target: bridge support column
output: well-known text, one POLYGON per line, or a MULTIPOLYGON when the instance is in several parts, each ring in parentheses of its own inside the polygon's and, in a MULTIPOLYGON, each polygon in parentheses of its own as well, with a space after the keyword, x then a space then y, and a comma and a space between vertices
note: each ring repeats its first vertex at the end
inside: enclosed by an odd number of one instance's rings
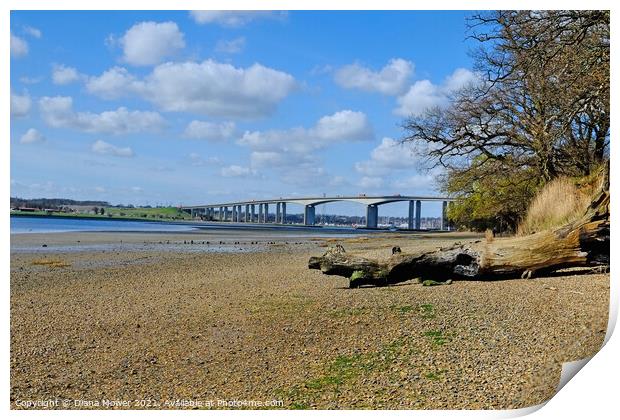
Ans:
POLYGON ((232 212, 231 217, 231 221, 234 222, 236 221, 236 218, 237 206, 234 206, 233 204, 231 211, 232 212))
POLYGON ((408 229, 410 230, 414 229, 414 219, 415 205, 415 201, 411 200, 413 201, 409 201, 408 221, 408 229))
POLYGON ((315 207, 312 205, 306 205, 304 209, 304 224, 307 225, 314 225, 315 223, 315 207))
POLYGON ((261 203, 259 204, 258 213, 258 223, 262 223, 263 215, 263 204, 261 203))
POLYGON ((246 204, 245 207, 244 222, 248 222, 249 221, 249 217, 250 205, 248 204, 246 204))
POLYGON ((416 201, 415 218, 415 228, 416 230, 420 230, 421 228, 421 201, 419 200, 416 201))
POLYGON ((280 217, 281 213, 281 203, 277 202, 279 203, 276 203, 276 211, 275 222, 276 224, 281 223, 280 217))
POLYGON ((242 205, 240 205, 238 206, 237 217, 237 222, 242 222, 242 205))
POLYGON ((373 228, 371 229, 377 228, 378 224, 378 206, 376 205, 372 205, 372 204, 367 206, 367 210, 366 225, 367 228, 373 228))
POLYGON ((223 221, 224 213, 223 207, 221 207, 219 208, 218 219, 219 221, 223 221))
POLYGON ((268 203, 264 203, 264 218, 263 223, 268 223, 269 221, 269 205, 268 203))
POLYGON ((251 223, 254 222, 255 218, 255 205, 253 204, 250 205, 251 210, 250 211, 250 215, 249 220, 251 223))
POLYGON ((281 215, 281 222, 282 224, 286 224, 286 202, 282 202, 281 215))
POLYGON ((441 226, 441 230, 449 230, 447 214, 448 201, 443 201, 442 206, 442 211, 441 226))

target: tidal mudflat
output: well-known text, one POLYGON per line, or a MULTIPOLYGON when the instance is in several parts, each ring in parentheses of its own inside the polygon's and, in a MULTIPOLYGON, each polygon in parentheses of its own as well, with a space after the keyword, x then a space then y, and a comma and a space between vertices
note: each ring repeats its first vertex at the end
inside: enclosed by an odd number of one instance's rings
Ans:
POLYGON ((345 238, 249 236, 233 236, 180 233, 80 233, 13 235, 11 261, 11 406, 20 409, 24 401, 60 400, 97 401, 107 400, 148 401, 158 404, 178 400, 281 400, 283 408, 518 408, 541 403, 552 396, 560 378, 561 363, 591 356, 601 347, 607 326, 610 274, 594 274, 572 269, 550 277, 489 282, 456 282, 445 286, 427 287, 410 282, 389 287, 349 289, 346 279, 325 276, 307 268, 308 258, 339 242, 352 254, 383 257, 397 244, 406 252, 431 249, 474 238, 463 234, 376 234, 345 238), (215 248, 208 252, 196 252, 204 243, 215 248))

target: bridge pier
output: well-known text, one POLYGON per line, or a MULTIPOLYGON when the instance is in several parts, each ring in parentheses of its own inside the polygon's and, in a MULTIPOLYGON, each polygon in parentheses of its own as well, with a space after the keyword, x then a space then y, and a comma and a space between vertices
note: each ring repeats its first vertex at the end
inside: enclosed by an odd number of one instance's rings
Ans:
POLYGON ((268 223, 269 221, 269 205, 268 203, 264 203, 264 218, 263 223, 268 223))
POLYGON ((261 203, 259 204, 258 213, 258 223, 262 223, 263 215, 263 204, 261 203))
POLYGON ((447 212, 448 203, 447 201, 443 201, 442 206, 442 211, 441 226, 441 230, 449 230, 447 212))
POLYGON ((414 228, 414 217, 415 205, 415 201, 411 200, 410 202, 409 200, 408 222, 408 229, 411 230, 414 228))
POLYGON ((367 206, 367 210, 366 225, 367 228, 376 229, 378 226, 378 205, 372 204, 367 206))
POLYGON ((275 224, 280 223, 280 217, 281 207, 281 203, 279 202, 277 203, 276 204, 276 209, 275 224))
POLYGON ((231 221, 234 222, 236 221, 236 216, 237 206, 233 205, 231 210, 232 212, 231 217, 231 221))
POLYGON ((245 206, 244 222, 248 223, 247 222, 249 221, 249 212, 250 206, 251 205, 247 204, 245 206))
POLYGON ((416 230, 420 230, 421 228, 421 201, 419 200, 416 201, 415 220, 415 228, 416 230))
POLYGON ((281 222, 282 224, 286 224, 286 202, 282 202, 281 205, 281 222))
POLYGON ((304 224, 307 225, 314 225, 315 223, 315 209, 314 205, 306 205, 304 209, 304 224))

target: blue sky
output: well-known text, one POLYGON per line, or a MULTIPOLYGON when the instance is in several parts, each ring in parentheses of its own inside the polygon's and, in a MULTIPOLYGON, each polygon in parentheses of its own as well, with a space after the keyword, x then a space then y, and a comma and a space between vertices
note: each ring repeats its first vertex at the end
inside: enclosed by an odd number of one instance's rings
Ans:
MULTIPOLYGON (((280 196, 336 194, 436 194, 434 183, 438 173, 423 171, 421 158, 415 151, 396 142, 405 134, 399 126, 407 115, 421 114, 429 106, 446 106, 450 92, 474 80, 465 29, 466 12, 223 12, 102 12, 11 12, 11 195, 25 197, 57 197, 106 200, 112 203, 151 204, 194 204, 280 196)), ((362 214, 362 208, 334 204, 330 210, 362 214)), ((386 211, 404 215, 405 206, 393 205, 386 211)))

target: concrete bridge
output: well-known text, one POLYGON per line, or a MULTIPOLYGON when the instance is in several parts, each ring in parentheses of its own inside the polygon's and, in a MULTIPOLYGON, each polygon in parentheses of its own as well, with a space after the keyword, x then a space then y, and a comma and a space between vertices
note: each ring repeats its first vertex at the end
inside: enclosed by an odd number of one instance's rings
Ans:
POLYGON ((298 198, 281 198, 265 200, 255 200, 193 206, 181 206, 181 209, 190 213, 193 217, 204 216, 212 220, 236 222, 286 224, 287 203, 304 205, 304 225, 315 225, 315 208, 319 205, 334 202, 353 202, 367 205, 366 222, 366 228, 377 228, 378 222, 378 206, 389 203, 409 201, 408 229, 420 229, 421 205, 423 201, 442 202, 441 230, 448 230, 447 213, 447 205, 455 199, 445 197, 403 196, 399 195, 387 196, 372 196, 360 195, 358 196, 312 197, 298 198), (270 220, 269 205, 275 205, 275 220, 270 220))

